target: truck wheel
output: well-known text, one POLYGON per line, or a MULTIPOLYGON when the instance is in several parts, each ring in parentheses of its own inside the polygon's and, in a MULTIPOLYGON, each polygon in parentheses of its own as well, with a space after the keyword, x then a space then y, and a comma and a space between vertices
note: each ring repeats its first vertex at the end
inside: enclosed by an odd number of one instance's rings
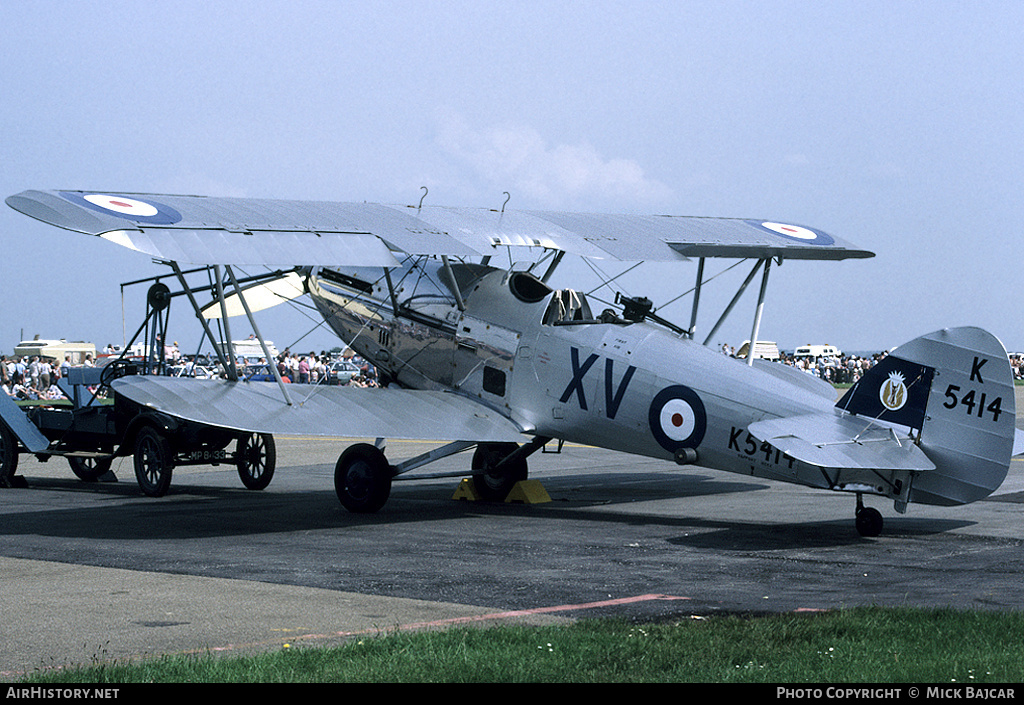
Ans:
POLYGON ((17 437, 6 426, 0 423, 0 487, 10 487, 17 469, 19 454, 17 437))
POLYGON ((112 460, 108 458, 104 459, 75 457, 69 456, 68 458, 69 464, 74 474, 81 480, 85 482, 94 482, 108 472, 112 464, 112 460))
POLYGON ((168 491, 172 475, 173 465, 166 439, 152 427, 146 426, 140 430, 136 438, 134 456, 134 467, 137 480, 140 487, 144 494, 153 497, 161 497, 168 491))
POLYGON ((268 434, 258 434, 254 433, 238 438, 236 453, 238 471, 241 481, 246 488, 252 490, 263 490, 269 485, 273 477, 276 464, 276 447, 272 436, 268 434))

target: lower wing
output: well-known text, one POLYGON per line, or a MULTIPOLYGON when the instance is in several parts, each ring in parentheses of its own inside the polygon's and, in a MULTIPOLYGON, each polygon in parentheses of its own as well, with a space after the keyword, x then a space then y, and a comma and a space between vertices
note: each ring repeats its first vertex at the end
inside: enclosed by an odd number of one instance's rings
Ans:
POLYGON ((331 437, 416 439, 420 440, 497 442, 523 440, 524 430, 506 417, 474 400, 447 392, 397 389, 372 389, 336 386, 289 385, 292 404, 286 403, 278 386, 271 382, 236 382, 158 377, 129 376, 114 381, 112 385, 117 393, 148 408, 188 421, 237 430, 282 435, 309 435, 331 437))

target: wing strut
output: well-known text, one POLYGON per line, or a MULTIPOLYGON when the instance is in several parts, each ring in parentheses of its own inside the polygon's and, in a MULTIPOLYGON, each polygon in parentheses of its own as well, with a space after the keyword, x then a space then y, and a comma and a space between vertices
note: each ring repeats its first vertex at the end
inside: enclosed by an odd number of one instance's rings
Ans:
POLYGON ((387 285, 391 302, 393 312, 395 316, 399 316, 399 305, 395 288, 393 284, 389 268, 384 266, 383 270, 387 285))
POLYGON ((452 283, 451 288, 455 295, 458 308, 460 311, 464 312, 466 307, 464 301, 458 282, 453 274, 449 260, 446 255, 442 255, 442 259, 443 265, 448 276, 452 283))
POLYGON ((220 265, 214 265, 214 269, 216 282, 216 292, 220 305, 227 345, 230 352, 227 356, 228 365, 226 368, 231 381, 238 382, 238 372, 234 352, 231 343, 232 337, 230 332, 229 321, 226 308, 226 301, 223 289, 223 282, 220 273, 220 265))
POLYGON ((759 331, 763 310, 771 261, 769 257, 762 260, 764 267, 758 301, 749 345, 747 355, 747 362, 748 366, 752 366, 755 358, 755 354, 759 331))
MULTIPOLYGON (((232 346, 223 283, 218 264, 213 267, 216 281, 214 285, 223 321, 227 352, 215 343, 215 338, 203 313, 195 298, 192 287, 187 283, 177 261, 166 262, 173 270, 192 306, 201 325, 214 348, 220 362, 228 372, 230 381, 238 381, 238 371, 232 346)), ((273 362, 273 357, 259 329, 239 282, 230 266, 225 266, 225 272, 231 283, 247 317, 257 340, 258 340, 287 405, 292 406, 292 401, 278 369, 273 362)))
POLYGON ((704 343, 705 346, 709 345, 711 341, 732 310, 759 269, 765 260, 759 260, 744 281, 710 332, 704 343))
POLYGON ((695 286, 694 291, 694 298, 692 307, 691 322, 688 332, 688 336, 691 340, 695 338, 697 317, 698 313, 705 262, 706 258, 702 256, 699 260, 695 286))
MULTIPOLYGON (((245 311, 247 317, 253 329, 253 331, 263 350, 265 357, 286 402, 290 407, 292 404, 290 397, 281 377, 280 372, 261 334, 240 286, 230 266, 226 266, 225 269, 235 289, 237 295, 245 311)), ((227 321, 225 316, 225 326, 227 321)), ((230 342, 230 335, 228 338, 230 342)))
POLYGON ((559 250, 555 255, 541 279, 542 282, 547 283, 564 256, 565 251, 559 250))
POLYGON ((226 370, 233 369, 226 359, 223 352, 218 345, 214 344, 215 339, 209 327, 207 320, 202 314, 202 310, 194 297, 192 290, 187 283, 181 270, 176 261, 167 262, 172 268, 184 291, 188 297, 199 320, 205 332, 212 344, 220 362, 226 370))

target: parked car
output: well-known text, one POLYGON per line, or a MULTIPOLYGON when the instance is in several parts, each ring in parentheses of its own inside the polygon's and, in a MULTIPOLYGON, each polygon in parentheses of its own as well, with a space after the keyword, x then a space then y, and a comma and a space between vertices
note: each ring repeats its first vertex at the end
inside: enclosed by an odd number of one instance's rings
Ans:
MULTIPOLYGON (((259 365, 247 365, 240 371, 241 377, 247 381, 277 381, 273 371, 266 363, 259 365)), ((291 381, 286 377, 281 378, 286 382, 291 381)))
POLYGON ((338 361, 330 364, 328 369, 327 378, 327 384, 332 385, 347 385, 352 378, 360 373, 360 369, 355 364, 345 361, 338 361))
POLYGON ((194 365, 190 368, 184 365, 172 367, 169 371, 170 376, 179 377, 185 376, 203 379, 211 379, 217 377, 216 369, 212 366, 194 365))

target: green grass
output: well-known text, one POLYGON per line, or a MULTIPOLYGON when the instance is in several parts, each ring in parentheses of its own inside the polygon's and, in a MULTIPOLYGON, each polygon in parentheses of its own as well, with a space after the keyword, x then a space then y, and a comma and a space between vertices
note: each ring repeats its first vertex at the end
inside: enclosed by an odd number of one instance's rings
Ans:
POLYGON ((418 682, 536 682, 861 683, 1024 683, 1024 613, 966 612, 947 610, 859 608, 812 614, 790 614, 762 617, 720 616, 684 619, 670 623, 631 623, 619 620, 587 620, 565 626, 537 628, 527 627, 462 628, 430 632, 393 632, 356 640, 336 648, 285 647, 260 656, 230 658, 210 655, 157 657, 133 664, 98 664, 86 669, 38 672, 28 682, 78 683, 197 682, 418 682))

